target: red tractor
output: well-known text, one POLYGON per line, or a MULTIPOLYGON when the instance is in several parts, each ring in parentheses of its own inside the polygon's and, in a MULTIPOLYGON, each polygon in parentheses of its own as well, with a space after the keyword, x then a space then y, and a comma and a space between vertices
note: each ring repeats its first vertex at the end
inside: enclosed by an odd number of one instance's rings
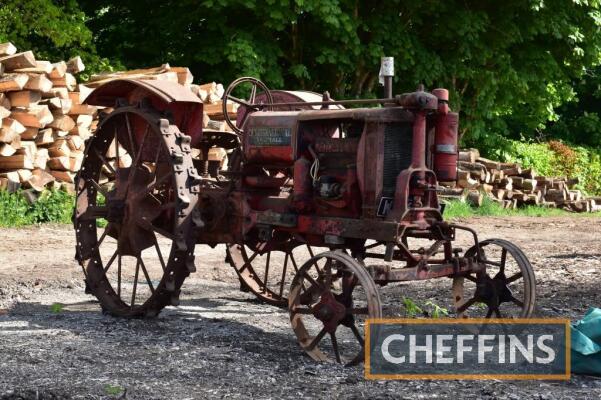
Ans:
POLYGON ((302 348, 314 359, 358 363, 363 356, 363 324, 365 319, 382 317, 381 286, 396 282, 444 277, 451 278, 455 313, 460 317, 530 317, 535 304, 535 278, 529 261, 518 247, 501 239, 480 241, 472 228, 444 222, 437 196, 437 181, 456 180, 458 115, 449 109, 447 89, 437 89, 392 96, 388 80, 386 98, 362 100, 333 101, 327 93, 270 90, 255 78, 240 78, 230 85, 223 96, 224 115, 233 132, 202 129, 203 103, 186 88, 174 83, 159 81, 115 80, 95 90, 86 103, 111 108, 102 117, 96 134, 87 145, 86 156, 77 179, 77 202, 74 217, 77 259, 84 270, 88 290, 97 297, 104 311, 115 316, 134 317, 156 316, 166 305, 177 305, 183 280, 195 269, 195 245, 225 246, 226 260, 235 269, 244 287, 266 302, 288 307, 292 327, 302 348), (453 245, 457 232, 465 232, 474 243, 465 253, 453 245), (210 159, 211 149, 223 149, 227 163, 210 159), (232 101, 240 105, 235 121, 228 113, 232 101), (243 85, 249 85, 245 101, 238 92, 243 85), (343 108, 365 104, 377 105, 371 108, 343 108), (415 248, 416 241, 427 245, 415 248))

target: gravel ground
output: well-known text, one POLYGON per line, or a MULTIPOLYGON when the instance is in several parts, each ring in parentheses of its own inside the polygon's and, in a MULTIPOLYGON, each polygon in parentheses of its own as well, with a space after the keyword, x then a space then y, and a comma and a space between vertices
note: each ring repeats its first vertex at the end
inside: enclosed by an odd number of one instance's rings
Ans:
MULTIPOLYGON (((81 272, 73 259, 73 233, 68 226, 45 226, 33 228, 0 230, 0 352, 0 399, 167 399, 252 398, 263 399, 308 398, 497 399, 597 399, 601 397, 601 379, 574 376, 570 382, 531 381, 365 381, 362 369, 315 363, 303 354, 294 340, 286 311, 259 303, 249 294, 240 292, 238 282, 229 266, 224 265, 224 248, 209 249, 205 246, 197 248, 198 272, 185 282, 180 307, 169 307, 154 320, 123 320, 102 315, 93 297, 84 294, 81 272), (59 313, 50 306, 55 303, 65 304, 59 313)), ((589 306, 600 306, 601 219, 577 217, 547 218, 474 218, 464 222, 475 228, 483 238, 498 237, 514 241, 524 249, 536 269, 538 288, 538 316, 580 318, 589 306)), ((383 298, 392 303, 402 295, 420 301, 450 297, 450 283, 447 278, 433 281, 386 287, 383 298)))

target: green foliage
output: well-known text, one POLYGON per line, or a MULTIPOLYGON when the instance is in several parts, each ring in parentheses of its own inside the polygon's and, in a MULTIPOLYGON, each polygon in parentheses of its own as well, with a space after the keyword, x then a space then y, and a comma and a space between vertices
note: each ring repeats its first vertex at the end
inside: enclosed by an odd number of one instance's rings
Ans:
POLYGON ((429 316, 430 314, 432 318, 437 318, 448 317, 449 313, 448 309, 440 306, 434 303, 434 302, 430 300, 425 303, 425 306, 429 308, 429 316))
POLYGON ((463 218, 468 218, 476 216, 491 216, 506 217, 515 216, 538 217, 550 217, 573 216, 584 217, 601 216, 601 212, 591 213, 572 213, 561 209, 540 207, 530 205, 522 208, 514 209, 505 209, 497 203, 489 199, 485 199, 481 207, 473 207, 466 203, 458 201, 451 201, 447 202, 444 212, 444 218, 448 220, 463 218))
POLYGON ((29 204, 20 192, 10 194, 5 191, 0 191, 0 227, 13 227, 50 222, 57 223, 70 223, 74 204, 74 197, 62 191, 45 191, 41 193, 38 199, 35 203, 29 204))
POLYGON ((107 384, 106 386, 105 384, 104 390, 106 394, 112 396, 116 396, 122 393, 124 390, 123 388, 117 385, 115 385, 107 384))
POLYGON ((58 303, 53 303, 50 307, 50 311, 53 313, 58 314, 62 312, 64 308, 64 304, 58 303))
POLYGON ((580 182, 576 187, 590 194, 601 194, 601 149, 581 146, 570 146, 558 141, 553 141, 541 143, 505 140, 502 149, 495 154, 500 160, 510 162, 518 162, 526 168, 533 167, 539 175, 578 178, 580 182))
POLYGON ((412 299, 405 297, 403 297, 403 303, 405 307, 407 317, 414 318, 418 316, 422 316, 424 312, 423 309, 418 306, 416 302, 415 303, 412 299))
POLYGON ((37 59, 47 59, 52 61, 65 60, 77 55, 81 56, 87 68, 86 74, 104 69, 110 68, 109 62, 96 54, 92 33, 85 24, 87 17, 81 10, 76 0, 2 0, 0 4, 0 43, 10 41, 21 51, 32 50, 35 54, 37 59))
MULTIPOLYGON (((414 90, 417 84, 423 83, 430 88, 443 86, 450 89, 452 108, 461 111, 461 125, 465 143, 489 147, 497 142, 500 135, 531 137, 549 121, 558 121, 557 107, 575 98, 573 84, 598 64, 601 45, 601 18, 599 1, 531 0, 509 2, 440 0, 421 2, 398 0, 380 2, 349 0, 294 0, 290 1, 224 0, 79 0, 79 4, 90 18, 87 26, 94 32, 96 45, 101 55, 118 59, 129 68, 168 63, 190 66, 196 77, 205 82, 215 80, 227 83, 241 75, 253 75, 265 80, 270 87, 321 91, 328 90, 337 98, 375 96, 379 90, 377 79, 380 57, 386 55, 396 58, 396 92, 414 90)), ((591 121, 582 121, 585 127, 591 125, 591 121)))

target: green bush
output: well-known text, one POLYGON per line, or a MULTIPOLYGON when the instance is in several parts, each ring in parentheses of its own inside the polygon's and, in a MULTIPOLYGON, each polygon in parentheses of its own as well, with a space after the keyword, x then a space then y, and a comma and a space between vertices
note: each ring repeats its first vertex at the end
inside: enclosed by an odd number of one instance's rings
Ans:
POLYGON ((31 204, 27 201, 22 192, 10 193, 6 191, 0 191, 0 226, 5 227, 9 227, 29 225, 49 222, 58 223, 70 223, 75 200, 74 196, 70 195, 63 191, 53 190, 48 190, 41 193, 36 201, 31 204))
POLYGON ((558 141, 554 141, 539 143, 509 140, 497 154, 502 162, 517 162, 527 168, 533 167, 540 176, 579 178, 579 183, 576 187, 589 194, 601 194, 601 150, 580 146, 570 146, 558 141))

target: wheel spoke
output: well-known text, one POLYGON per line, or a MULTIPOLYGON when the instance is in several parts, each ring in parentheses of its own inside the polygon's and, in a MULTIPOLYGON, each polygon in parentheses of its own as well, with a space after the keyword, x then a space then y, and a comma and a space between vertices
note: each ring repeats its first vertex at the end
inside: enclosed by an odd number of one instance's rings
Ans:
POLYGON ((131 305, 129 305, 133 308, 135 304, 137 286, 139 274, 140 266, 140 259, 138 258, 136 263, 136 267, 134 279, 132 292, 131 305))
POLYGON ((250 108, 256 109, 256 107, 254 107, 248 102, 231 95, 228 95, 227 100, 231 100, 241 105, 243 105, 250 108))
POLYGON ((154 294, 154 287, 152 283, 149 275, 141 256, 139 258, 141 267, 146 280, 149 286, 151 293, 154 294))
POLYGON ((128 178, 128 187, 132 187, 131 186, 133 182, 134 184, 135 180, 136 173, 139 167, 139 162, 141 158, 143 151, 142 152, 147 136, 148 136, 148 132, 150 125, 147 125, 144 135, 140 144, 140 146, 136 153, 135 158, 132 162, 131 167, 131 172, 128 178))
POLYGON ((137 200, 145 196, 153 190, 158 186, 166 181, 171 175, 170 174, 166 174, 161 177, 161 178, 146 186, 143 190, 136 194, 135 195, 134 199, 137 200))
POLYGON ((125 118, 126 126, 131 148, 130 153, 131 154, 136 154, 135 142, 133 137, 133 133, 131 130, 131 126, 128 113, 124 113, 125 118))
POLYGON ((503 247, 501 255, 500 268, 500 272, 504 274, 505 267, 507 256, 507 249, 503 247))
POLYGON ((288 253, 286 253, 284 263, 281 279, 279 291, 279 297, 282 297, 285 283, 285 278, 287 269, 288 261, 288 257, 289 257, 288 253))
POLYGON ((457 313, 462 313, 465 311, 477 301, 477 299, 478 298, 474 297, 464 303, 464 304, 457 308, 457 313))
POLYGON ((307 350, 313 350, 319 343, 327 332, 325 327, 321 329, 321 331, 317 334, 316 338, 315 336, 309 345, 308 344, 307 350))
POLYGON ((118 288, 117 293, 119 298, 121 298, 121 276, 122 264, 121 255, 118 255, 118 288))
POLYGON ((524 303, 520 300, 516 298, 512 295, 511 297, 511 301, 517 305, 522 308, 524 307, 524 303))
POLYGON ((373 243, 364 247, 364 250, 366 250, 383 245, 383 243, 381 242, 377 242, 373 243))
POLYGON ((519 279, 523 276, 521 272, 519 272, 506 279, 506 285, 508 285, 519 279))
POLYGON ((155 232, 171 240, 175 240, 175 235, 165 230, 154 225, 149 221, 144 218, 136 218, 135 223, 139 226, 147 230, 150 230, 155 232))
POLYGON ((364 339, 358 329, 356 325, 353 323, 350 327, 351 330, 357 339, 363 348, 364 345, 364 339))
POLYGON ((113 262, 116 258, 118 254, 119 249, 117 248, 111 257, 106 266, 104 269, 104 270, 105 275, 108 271, 113 262))
POLYGON ((321 284, 316 281, 309 275, 308 271, 303 271, 303 275, 311 284, 310 290, 312 287, 316 287, 320 290, 326 290, 329 288, 324 288, 321 284))
POLYGON ((362 307, 358 308, 348 308, 346 311, 347 314, 358 315, 368 315, 369 313, 368 307, 362 307))
POLYGON ((166 269, 166 267, 163 256, 158 243, 158 238, 157 240, 156 235, 154 235, 154 244, 160 263, 163 270, 164 272, 166 269))
POLYGON ((477 278, 471 275, 465 275, 464 278, 472 282, 477 283, 477 278))
POLYGON ((100 186, 100 184, 93 179, 89 179, 88 182, 92 183, 93 186, 106 198, 108 198, 108 193, 105 189, 100 186))
POLYGON ((264 278, 263 283, 264 291, 268 290, 267 289, 267 285, 269 273, 270 263, 270 259, 271 251, 267 253, 266 258, 266 262, 264 278))
POLYGON ((116 172, 113 166, 109 163, 108 162, 104 156, 100 154, 96 148, 93 148, 93 150, 95 154, 101 161, 111 172, 114 176, 116 173, 116 172))
POLYGON ((244 270, 249 267, 252 262, 256 257, 259 253, 259 251, 255 251, 253 254, 238 271, 238 272, 242 272, 244 270))
POLYGON ((313 310, 309 307, 296 307, 291 311, 296 314, 307 315, 311 315, 313 314, 313 310))
POLYGON ((336 359, 337 363, 341 363, 340 351, 339 350, 337 339, 335 333, 336 332, 332 332, 331 334, 330 332, 330 336, 336 359))

